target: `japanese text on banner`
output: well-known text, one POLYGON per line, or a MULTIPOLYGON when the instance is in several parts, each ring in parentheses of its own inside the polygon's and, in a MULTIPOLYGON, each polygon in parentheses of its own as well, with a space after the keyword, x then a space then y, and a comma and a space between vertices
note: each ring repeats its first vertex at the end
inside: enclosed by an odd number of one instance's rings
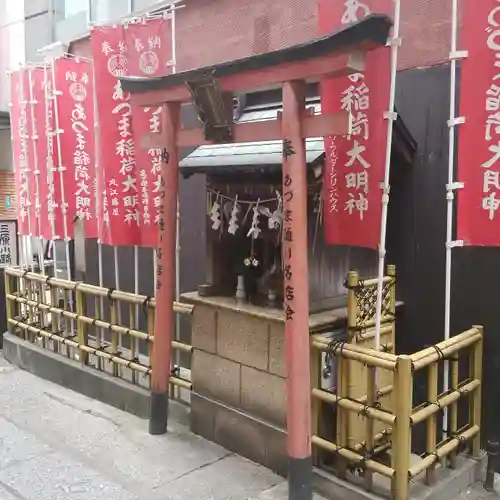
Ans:
POLYGON ((67 231, 69 237, 73 237, 73 220, 78 216, 84 223, 85 235, 88 239, 97 237, 97 227, 95 187, 94 118, 94 107, 92 73, 92 68, 89 62, 73 58, 63 58, 55 60, 55 87, 58 92, 58 120, 60 129, 65 132, 59 135, 61 157, 59 162, 63 167, 63 185, 55 179, 54 188, 55 198, 58 205, 62 207, 63 199, 66 206, 66 215, 61 211, 56 211, 56 231, 59 235, 67 231), (68 224, 65 231, 63 223, 68 224))
POLYGON ((132 131, 132 113, 129 94, 124 93, 118 78, 128 74, 127 48, 125 41, 124 26, 119 26, 94 27, 91 33, 91 43, 94 62, 96 99, 99 112, 99 168, 97 176, 98 192, 102 197, 99 218, 99 237, 102 243, 117 245, 140 245, 137 178, 136 173, 135 148, 132 131))
POLYGON ((17 207, 18 211, 18 232, 23 235, 36 234, 36 224, 35 201, 36 195, 33 171, 33 149, 31 125, 31 120, 28 120, 30 103, 29 88, 30 83, 27 69, 23 68, 10 74, 11 100, 11 119, 12 141, 16 188, 18 195, 17 207))
MULTIPOLYGON (((152 19, 145 23, 130 25, 125 33, 125 41, 129 56, 129 75, 154 77, 168 75, 172 70, 172 41, 170 19, 152 19)), ((158 242, 158 224, 160 220, 160 212, 161 201, 160 194, 162 182, 162 163, 167 163, 161 148, 151 148, 145 149, 136 147, 136 159, 138 167, 138 180, 140 200, 140 218, 141 246, 156 247, 158 242)), ((135 144, 141 144, 144 134, 161 134, 161 107, 145 108, 138 108, 134 106, 132 110, 133 130, 135 144)))
MULTIPOLYGON (((324 226, 326 243, 340 244, 374 248, 378 246, 381 215, 381 193, 380 184, 383 179, 385 160, 387 126, 385 125, 384 114, 388 107, 390 72, 390 51, 383 47, 366 54, 365 73, 355 73, 343 78, 332 79, 321 82, 322 114, 343 111, 352 113, 352 132, 350 137, 340 136, 325 138, 324 200, 324 226)), ((372 12, 391 13, 394 3, 390 0, 347 0, 336 2, 320 0, 319 28, 321 33, 326 33, 339 26, 359 20, 372 12)))
POLYGON ((462 23, 460 39, 464 49, 468 51, 468 57, 462 61, 460 103, 460 115, 465 116, 465 123, 460 125, 458 155, 458 179, 465 184, 458 194, 458 221, 457 228, 458 238, 464 241, 464 245, 500 246, 500 4, 499 0, 487 0, 479 3, 468 0, 464 0, 461 5, 465 19, 474 19, 474 22, 462 23))
POLYGON ((96 28, 92 31, 92 42, 96 71, 97 96, 100 113, 100 132, 106 127, 108 140, 112 130, 116 130, 114 155, 106 149, 105 143, 100 148, 101 162, 106 168, 99 171, 99 184, 105 187, 99 191, 103 194, 102 215, 104 222, 100 233, 102 241, 110 244, 156 246, 158 239, 158 225, 159 219, 162 151, 158 149, 143 150, 139 145, 143 136, 148 133, 160 133, 160 108, 136 108, 130 104, 130 95, 123 92, 118 78, 125 75, 148 76, 158 76, 170 72, 171 38, 170 19, 151 19, 145 22, 123 26, 96 28), (107 116, 106 112, 108 108, 112 116, 107 116))

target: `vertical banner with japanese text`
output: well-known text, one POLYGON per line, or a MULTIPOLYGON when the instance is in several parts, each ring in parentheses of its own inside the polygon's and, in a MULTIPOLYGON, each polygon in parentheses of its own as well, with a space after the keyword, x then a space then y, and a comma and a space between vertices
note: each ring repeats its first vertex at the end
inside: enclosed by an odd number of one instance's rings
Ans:
MULTIPOLYGON (((156 247, 158 243, 158 225, 160 214, 162 177, 161 172, 162 150, 157 148, 143 149, 140 145, 143 134, 159 134, 161 130, 161 107, 151 108, 142 108, 133 106, 132 110, 133 136, 136 145, 135 154, 137 165, 137 185, 139 193, 140 207, 140 222, 141 246, 156 247)), ((127 25, 125 32, 125 42, 129 59, 128 70, 130 76, 155 77, 168 75, 172 70, 172 36, 170 19, 159 18, 127 25)))
POLYGON ((35 204, 36 192, 34 179, 33 158, 33 144, 31 140, 31 121, 29 117, 30 110, 29 85, 29 77, 27 68, 23 68, 10 73, 11 108, 10 112, 13 158, 15 173, 15 181, 17 196, 18 232, 22 235, 36 235, 36 219, 35 204))
POLYGON ((465 122, 458 127, 458 181, 464 183, 464 188, 458 191, 457 220, 457 239, 464 241, 465 246, 500 246, 500 66, 500 2, 496 0, 461 0, 461 18, 474 21, 461 23, 460 32, 461 47, 469 53, 461 62, 460 105, 459 115, 465 117, 465 122))
POLYGON ((92 28, 91 41, 95 72, 96 94, 99 111, 100 148, 99 191, 102 195, 102 216, 104 223, 99 231, 101 242, 114 245, 133 245, 156 246, 159 203, 161 151, 155 149, 145 150, 140 148, 140 138, 146 133, 160 133, 160 118, 158 109, 133 108, 130 102, 130 96, 123 92, 118 77, 123 76, 159 76, 169 73, 171 65, 171 32, 170 19, 158 18, 132 24, 92 28))
MULTIPOLYGON (((388 110, 390 79, 390 48, 382 47, 366 54, 365 71, 344 77, 321 81, 321 97, 322 113, 330 113, 344 110, 352 112, 352 133, 350 137, 342 136, 325 137, 325 166, 323 175, 324 193, 324 228, 325 240, 328 244, 357 246, 377 249, 379 243, 382 207, 381 202, 382 193, 381 186, 384 176, 386 153, 387 125, 383 115, 388 110)), ((325 34, 343 25, 357 21, 372 13, 393 14, 393 0, 319 0, 319 33, 325 34)))
POLYGON ((57 154, 61 156, 58 162, 58 171, 62 166, 62 180, 59 172, 55 173, 53 190, 55 203, 55 228, 56 234, 65 236, 64 224, 67 225, 67 237, 74 238, 74 219, 78 216, 84 223, 85 237, 90 238, 97 238, 97 227, 95 185, 96 180, 95 169, 94 134, 94 94, 92 78, 92 66, 90 62, 75 58, 64 57, 54 61, 54 81, 57 94, 57 107, 59 131, 57 154), (66 215, 62 211, 63 201, 66 206, 66 215))

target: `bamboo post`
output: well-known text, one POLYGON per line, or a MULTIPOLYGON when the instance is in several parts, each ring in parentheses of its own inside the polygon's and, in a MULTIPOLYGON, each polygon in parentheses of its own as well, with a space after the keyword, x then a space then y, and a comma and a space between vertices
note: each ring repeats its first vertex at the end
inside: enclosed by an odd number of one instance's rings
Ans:
POLYGON ((392 460, 392 466, 395 471, 392 483, 393 500, 408 500, 409 494, 409 478, 411 447, 411 420, 413 392, 412 369, 412 361, 410 356, 405 355, 401 355, 398 359, 394 377, 395 414, 396 416, 392 460))
MULTIPOLYGON (((63 317, 63 325, 64 332, 62 336, 65 337, 71 337, 73 334, 72 328, 71 330, 72 323, 67 317, 63 317)), ((71 292, 67 290, 63 290, 63 309, 67 311, 70 310, 69 307, 70 302, 69 299, 71 292)), ((65 343, 66 347, 66 354, 69 359, 71 355, 70 345, 65 343)))
MULTIPOLYGON (((359 285, 359 277, 357 271, 350 271, 348 276, 347 326, 349 338, 349 342, 351 342, 351 333, 355 329, 357 322, 357 301, 355 288, 359 285)), ((343 357, 341 352, 337 358, 337 393, 341 397, 349 397, 349 373, 351 361, 343 357)), ((342 408, 338 404, 337 409, 337 442, 340 447, 346 447, 348 443, 348 425, 349 413, 342 408)), ((345 459, 339 455, 338 459, 337 472, 340 478, 344 478, 347 471, 347 463, 345 459)))
MULTIPOLYGON (((482 393, 482 373, 483 369, 482 365, 483 355, 483 326, 474 326, 481 334, 481 338, 473 347, 471 351, 470 376, 473 381, 475 379, 481 381, 481 386, 477 388, 472 396, 470 419, 470 425, 472 426, 477 425, 480 429, 481 425, 481 415, 482 393)), ((478 431, 472 442, 472 456, 476 457, 479 456, 481 447, 481 435, 478 431)))
MULTIPOLYGON (((147 312, 147 332, 150 336, 154 335, 155 327, 155 311, 152 307, 148 307, 147 312)), ((153 364, 152 351, 153 345, 150 341, 148 344, 148 349, 149 365, 153 368, 153 364)), ((149 376, 148 381, 148 386, 151 387, 151 376, 149 376)))
MULTIPOLYGON (((453 355, 450 361, 449 365, 451 372, 451 388, 453 391, 457 390, 459 382, 459 357, 458 352, 453 355)), ((455 435, 458 429, 458 400, 451 404, 450 408, 449 419, 449 436, 455 435)), ((457 465, 456 456, 457 458, 456 449, 450 453, 449 458, 449 464, 452 469, 455 469, 457 465)))
MULTIPOLYGON (((354 332, 357 325, 357 309, 358 305, 357 302, 356 289, 359 285, 359 276, 357 271, 350 271, 348 275, 348 281, 347 279, 348 287, 347 310, 347 320, 349 338, 353 330, 354 332)), ((351 338, 348 339, 351 341, 351 338)))
MULTIPOLYGON (((138 329, 138 325, 136 323, 136 310, 138 310, 138 306, 129 304, 129 322, 130 328, 138 329)), ((130 356, 131 360, 135 360, 137 357, 137 350, 136 348, 138 343, 135 338, 130 338, 130 356)), ((132 370, 132 383, 137 384, 136 372, 132 370)))
POLYGON ((392 323, 391 321, 392 331, 391 337, 392 347, 391 352, 394 353, 396 352, 396 321, 395 317, 396 313, 396 266, 392 264, 388 264, 386 267, 387 276, 391 278, 391 282, 389 294, 390 294, 390 300, 389 311, 393 318, 392 323))
MULTIPOLYGON (((311 343, 310 348, 310 366, 311 388, 311 395, 314 389, 321 389, 321 351, 317 350, 311 343)), ((319 422, 321 405, 321 401, 317 398, 311 396, 311 436, 319 436, 319 422)), ((316 447, 313 447, 312 454, 313 465, 318 465, 318 451, 316 447)))
MULTIPOLYGON (((40 307, 38 312, 40 320, 39 319, 42 330, 46 330, 47 320, 47 313, 45 309, 40 309, 40 307)), ((37 283, 39 297, 38 301, 42 304, 46 304, 45 293, 45 283, 37 283)), ((42 347, 45 348, 47 347, 47 339, 43 336, 41 340, 42 343, 42 347)))
MULTIPOLYGON (((113 356, 117 356, 119 351, 119 334, 115 331, 111 329, 111 348, 113 356)), ((114 325, 118 324, 117 319, 118 317, 116 300, 110 299, 110 324, 114 325)), ((112 367, 113 376, 117 377, 119 374, 118 365, 113 362, 112 367)))
MULTIPOLYGON (((59 325, 61 317, 55 313, 51 311, 51 319, 52 333, 56 336, 59 332, 59 325)), ((58 289, 49 282, 51 300, 50 300, 53 307, 58 307, 59 305, 58 289)), ((52 345, 54 353, 59 353, 59 343, 52 341, 52 345)))
MULTIPOLYGON (((426 451, 428 455, 436 453, 437 437, 437 416, 434 412, 426 421, 427 432, 426 451)), ((431 364, 428 368, 428 394, 427 399, 429 403, 433 403, 437 402, 438 396, 438 362, 431 364)), ((435 483, 435 462, 426 471, 426 481, 429 486, 435 483)))
MULTIPOLYGON (((12 326, 8 319, 13 319, 15 316, 16 302, 12 301, 7 298, 6 301, 7 328, 7 331, 11 334, 15 333, 13 325, 12 326)), ((5 286, 5 290, 6 296, 10 295, 15 291, 12 288, 12 277, 6 273, 4 274, 5 286)))
MULTIPOLYGON (((103 310, 103 302, 102 298, 96 296, 94 299, 94 311, 95 319, 98 320, 102 319, 103 310)), ((102 335, 102 328, 96 325, 94 329, 94 333, 96 340, 97 348, 101 350, 103 342, 102 335)), ((97 369, 101 371, 103 369, 102 362, 102 358, 97 356, 96 365, 97 369)))
MULTIPOLYGON (((88 342, 87 333, 87 329, 86 325, 82 320, 78 318, 77 321, 77 341, 80 346, 87 346, 88 342)), ((85 298, 84 294, 77 288, 76 289, 75 297, 76 301, 76 312, 77 316, 86 316, 85 298)), ((88 353, 81 349, 78 354, 80 361, 83 365, 88 365, 88 353)))
MULTIPOLYGON (((376 368, 372 367, 367 367, 366 371, 367 375, 367 406, 372 407, 376 400, 376 368)), ((368 456, 373 452, 374 446, 374 420, 365 416, 366 420, 365 454, 368 456)), ((373 473, 368 469, 364 471, 365 487, 369 492, 372 488, 373 484, 373 473)))

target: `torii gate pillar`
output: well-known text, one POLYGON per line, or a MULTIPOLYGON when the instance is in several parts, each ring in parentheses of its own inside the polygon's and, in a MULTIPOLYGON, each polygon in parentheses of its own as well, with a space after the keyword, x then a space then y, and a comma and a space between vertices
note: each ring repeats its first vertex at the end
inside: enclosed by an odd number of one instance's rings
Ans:
POLYGON ((152 366, 152 398, 150 432, 158 435, 167 431, 168 391, 174 323, 173 319, 175 234, 179 168, 178 147, 202 144, 283 140, 283 173, 282 182, 284 210, 283 235, 283 254, 285 337, 285 355, 287 375, 287 446, 289 458, 289 500, 312 500, 311 408, 308 282, 307 211, 307 169, 304 138, 348 134, 350 125, 347 113, 308 115, 304 111, 306 82, 364 71, 364 52, 386 45, 392 22, 385 16, 372 15, 359 22, 351 24, 328 36, 297 46, 236 61, 153 79, 128 77, 121 78, 123 90, 130 93, 133 104, 146 107, 163 105, 162 134, 145 138, 143 147, 162 147, 162 216, 159 229, 158 258, 158 281, 152 366), (283 111, 280 119, 263 122, 232 124, 232 110, 227 104, 233 94, 270 87, 281 87, 283 92, 283 111), (182 129, 179 121, 180 103, 193 100, 204 129, 182 129))

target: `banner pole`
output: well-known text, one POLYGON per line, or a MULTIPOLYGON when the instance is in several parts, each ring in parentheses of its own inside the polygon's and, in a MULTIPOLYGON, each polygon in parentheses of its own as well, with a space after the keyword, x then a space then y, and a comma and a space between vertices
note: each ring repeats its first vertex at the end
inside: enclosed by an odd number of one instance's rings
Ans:
POLYGON ((50 101, 51 97, 49 93, 49 82, 48 78, 47 65, 44 63, 44 84, 45 106, 47 153, 47 167, 47 181, 49 186, 48 205, 48 212, 51 225, 51 231, 52 237, 51 241, 52 245, 53 269, 54 276, 57 277, 57 259, 56 240, 58 239, 55 228, 54 205, 54 170, 53 147, 53 128, 51 118, 51 110, 50 101))
POLYGON ((400 31, 400 21, 401 5, 400 0, 394 0, 394 17, 393 34, 390 42, 391 52, 391 67, 389 101, 388 111, 383 115, 387 122, 387 134, 384 181, 382 188, 382 208, 379 251, 377 292, 376 309, 376 318, 375 349, 380 351, 380 338, 382 307, 383 281, 385 270, 386 239, 387 227, 388 207, 390 195, 390 184, 391 158, 394 123, 397 119, 397 114, 395 111, 395 98, 397 71, 398 55, 398 51, 401 44, 400 31))
MULTIPOLYGON (((137 296, 139 293, 139 248, 136 244, 134 247, 134 292, 137 296)), ((135 329, 138 329, 139 319, 139 305, 135 304, 135 312, 134 325, 135 329)), ((130 342, 136 343, 136 339, 132 338, 130 342)))
MULTIPOLYGON (((99 180, 102 179, 105 185, 104 170, 101 177, 99 173, 101 168, 100 155, 100 126, 97 102, 95 74, 93 59, 89 59, 92 75, 92 83, 94 90, 93 94, 94 128, 94 145, 95 177, 95 198, 96 214, 98 230, 97 246, 98 258, 98 281, 99 287, 103 288, 103 250, 101 238, 102 231, 101 230, 102 225, 106 223, 104 219, 104 212, 101 212, 101 196, 106 196, 106 189, 100 184, 99 180)), ((103 344, 102 329, 96 328, 96 339, 98 348, 101 348, 103 344)), ((104 298, 100 296, 99 303, 99 318, 104 318, 104 298)), ((102 363, 99 357, 97 361, 98 369, 102 370, 102 363)))
MULTIPOLYGON (((451 46, 450 57, 450 100, 448 125, 449 131, 448 172, 446 190, 446 198, 447 204, 445 280, 444 340, 450 339, 451 321, 451 284, 452 262, 452 248, 456 247, 463 246, 463 241, 453 241, 453 213, 455 194, 455 190, 463 188, 463 183, 454 182, 455 148, 455 144, 456 136, 455 127, 464 122, 464 118, 456 117, 456 92, 457 70, 457 60, 465 57, 465 53, 457 51, 458 21, 458 0, 452 0, 451 46)), ((443 374, 443 393, 449 390, 449 362, 445 359, 443 374)), ((448 408, 443 408, 443 437, 445 440, 448 436, 448 408)))
POLYGON ((35 215, 37 222, 39 266, 42 275, 45 275, 45 265, 43 251, 43 242, 41 216, 40 189, 40 184, 39 179, 40 173, 38 165, 38 143, 39 137, 37 131, 37 127, 35 117, 35 111, 34 107, 37 103, 34 99, 33 84, 33 67, 31 66, 28 70, 29 91, 30 95, 29 101, 30 103, 30 112, 32 128, 33 158, 35 183, 35 215))
POLYGON ((24 250, 26 254, 26 269, 31 268, 31 271, 34 272, 34 264, 32 250, 32 230, 31 209, 32 203, 31 199, 30 186, 31 182, 30 177, 30 172, 31 166, 29 163, 30 157, 28 153, 29 149, 29 143, 30 135, 28 131, 28 125, 27 108, 30 101, 25 88, 25 75, 29 75, 29 71, 26 65, 20 68, 20 90, 21 104, 20 109, 23 126, 21 140, 24 157, 22 168, 23 168, 25 177, 24 181, 26 192, 27 220, 28 222, 28 236, 24 235, 24 250))
MULTIPOLYGON (((176 236, 175 259, 175 299, 178 303, 180 300, 180 252, 181 248, 180 241, 180 207, 179 190, 177 194, 176 217, 176 236)), ((172 73, 176 73, 177 69, 176 30, 176 14, 175 5, 171 3, 171 29, 172 43, 172 73)), ((181 319, 179 314, 175 314, 175 339, 180 342, 181 319)), ((175 350, 174 361, 175 365, 180 367, 180 350, 175 350)), ((177 396, 180 398, 180 389, 179 387, 177 396)))
MULTIPOLYGON (((63 218, 63 226, 65 246, 66 262, 68 279, 72 280, 69 243, 67 213, 67 206, 65 192, 64 173, 68 169, 62 165, 62 152, 60 135, 62 132, 59 126, 58 96, 60 92, 56 87, 55 59, 51 58, 51 70, 53 94, 54 108, 55 132, 57 150, 59 179, 61 192, 61 210, 63 218)), ((71 311, 73 309, 72 298, 70 298, 71 306, 71 311)))
MULTIPOLYGON (((12 124, 16 123, 13 117, 13 110, 14 104, 13 97, 12 75, 14 72, 12 69, 7 72, 8 79, 9 103, 9 121, 11 125, 11 143, 13 143, 14 139, 13 129, 12 124)), ((17 205, 17 213, 16 215, 18 232, 17 230, 16 238, 19 251, 18 259, 20 268, 24 270, 24 249, 22 236, 19 229, 20 226, 19 221, 20 217, 19 208, 19 202, 17 205)), ((15 159, 14 162, 16 185, 17 187, 17 179, 19 175, 16 166, 18 159, 15 159)), ((14 159, 14 152, 13 157, 14 159)))

